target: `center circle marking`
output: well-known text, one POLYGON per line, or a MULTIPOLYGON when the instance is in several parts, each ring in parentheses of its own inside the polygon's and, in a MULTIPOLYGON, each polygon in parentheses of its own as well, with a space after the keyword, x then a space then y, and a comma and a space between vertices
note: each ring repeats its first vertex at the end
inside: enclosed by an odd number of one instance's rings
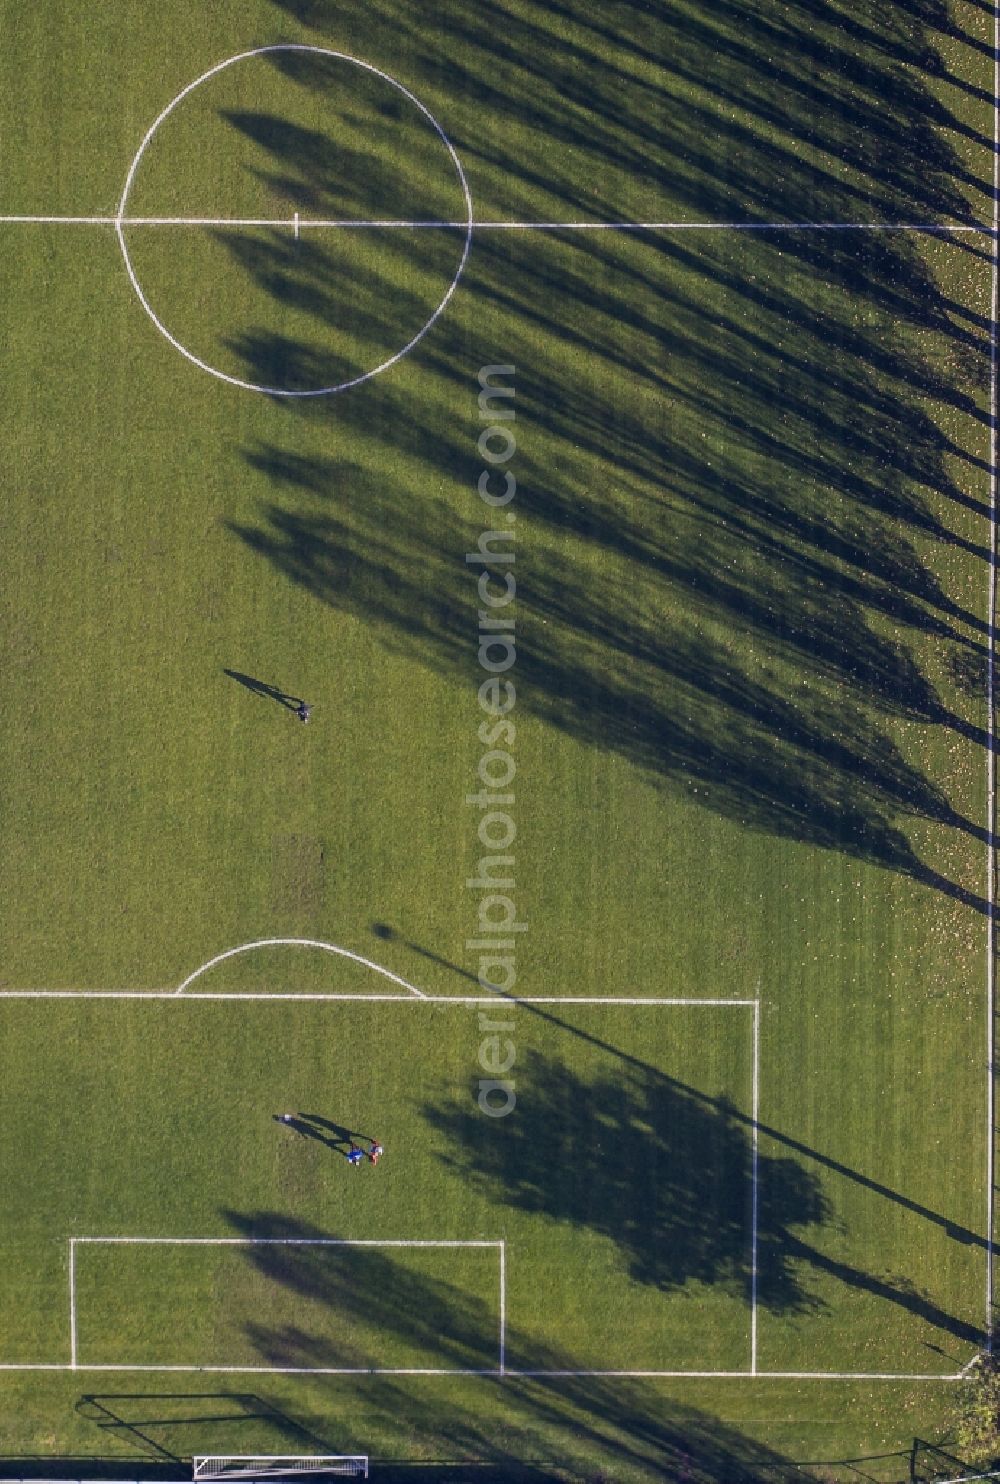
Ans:
POLYGON ((115 228, 125 267, 133 288, 142 306, 157 329, 178 352, 199 369, 228 384, 274 397, 305 398, 332 394, 359 385, 391 367, 412 350, 434 324, 447 306, 461 278, 470 251, 473 228, 473 207, 467 179, 456 151, 442 127, 424 104, 407 88, 389 74, 370 63, 346 53, 305 43, 279 43, 252 49, 233 56, 217 64, 186 86, 162 111, 147 131, 130 165, 115 218, 115 228), (464 239, 459 263, 447 290, 425 323, 401 349, 375 367, 345 381, 315 388, 295 390, 252 382, 226 373, 197 356, 175 337, 153 310, 143 290, 131 260, 125 238, 126 209, 136 174, 147 148, 159 127, 182 101, 197 88, 230 66, 256 57, 280 52, 309 53, 351 63, 386 82, 420 110, 447 150, 459 182, 465 205, 464 239))

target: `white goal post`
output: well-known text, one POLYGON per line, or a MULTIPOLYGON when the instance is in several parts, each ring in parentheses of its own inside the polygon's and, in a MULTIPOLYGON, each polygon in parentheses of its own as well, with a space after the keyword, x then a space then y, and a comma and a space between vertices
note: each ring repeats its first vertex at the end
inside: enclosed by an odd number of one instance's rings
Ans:
POLYGON ((281 1456, 218 1455, 214 1456, 195 1456, 192 1460, 194 1481, 247 1481, 289 1479, 302 1474, 316 1474, 330 1476, 368 1477, 368 1455, 315 1455, 281 1456))

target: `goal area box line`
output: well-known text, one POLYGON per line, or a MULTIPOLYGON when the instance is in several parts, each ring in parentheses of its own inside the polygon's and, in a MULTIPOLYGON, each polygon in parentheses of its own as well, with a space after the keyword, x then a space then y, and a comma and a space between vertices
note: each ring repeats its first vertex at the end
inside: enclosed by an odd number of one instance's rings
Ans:
POLYGON ((69 1238, 69 1277, 70 1371, 181 1373, 342 1375, 505 1375, 506 1338, 506 1251, 503 1239, 400 1239, 206 1237, 86 1236, 69 1238), (315 1367, 205 1364, 106 1363, 79 1363, 78 1356, 77 1249, 85 1246, 260 1248, 493 1250, 498 1258, 498 1362, 496 1367, 467 1368, 457 1367, 393 1367, 389 1366, 315 1367))

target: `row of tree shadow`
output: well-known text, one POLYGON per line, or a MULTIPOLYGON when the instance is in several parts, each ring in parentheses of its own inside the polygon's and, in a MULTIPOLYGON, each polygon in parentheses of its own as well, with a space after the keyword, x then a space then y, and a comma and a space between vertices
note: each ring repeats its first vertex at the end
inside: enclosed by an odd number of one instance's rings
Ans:
MULTIPOLYGON (((905 220, 972 219, 991 201, 991 40, 985 17, 980 30, 956 24, 947 0, 922 0, 886 7, 873 0, 795 0, 790 6, 725 0, 706 9, 624 0, 609 16, 578 0, 530 0, 506 7, 500 27, 492 13, 449 0, 436 7, 433 23, 396 0, 373 0, 367 11, 375 44, 391 35, 393 56, 404 55, 413 70, 406 82, 435 106, 447 107, 448 128, 462 157, 491 168, 477 172, 512 209, 555 200, 566 213, 619 219, 623 191, 671 201, 679 214, 705 220, 853 221, 871 216, 905 220), (535 154, 512 160, 510 140, 519 128, 536 145, 535 154)), ((320 44, 343 33, 337 0, 274 0, 277 10, 312 29, 320 44)))
MULTIPOLYGON (((963 759, 988 745, 981 703, 991 642, 983 604, 990 564, 989 234, 745 230, 731 233, 477 234, 454 302, 416 349, 417 381, 385 377, 346 397, 287 404, 288 435, 244 450, 274 495, 235 535, 314 598, 367 620, 387 646, 451 675, 476 673, 469 621, 477 602, 462 557, 478 540, 476 370, 489 361, 516 365, 518 701, 555 728, 634 761, 665 787, 732 821, 888 867, 986 911, 962 872, 948 874, 917 848, 935 825, 979 848, 986 832, 921 757, 922 728, 949 734, 963 759)), ((446 57, 425 22, 391 0, 373 0, 371 21, 392 27, 412 69, 405 78, 446 123, 491 216, 615 220, 634 215, 742 223, 882 221, 970 226, 992 216, 987 42, 959 31, 944 3, 722 4, 703 9, 625 2, 610 21, 581 0, 514 5, 499 28, 492 13, 447 0, 436 21, 450 36, 446 57)), ((815 1309, 820 1275, 897 1307, 965 1346, 982 1336, 906 1278, 833 1259, 815 1233, 834 1216, 802 1158, 819 1156, 774 1131, 760 1162, 757 1269, 749 1270, 750 1127, 737 1110, 634 1062, 589 1084, 559 1059, 539 1060, 530 1098, 500 1131, 461 1104, 425 1109, 457 1172, 482 1194, 613 1241, 633 1279, 661 1291, 716 1284, 783 1314, 815 1309)), ((322 346, 350 301, 356 329, 379 356, 406 341, 423 310, 418 287, 442 272, 441 240, 417 233, 406 241, 407 272, 317 238, 304 254, 283 238, 225 238, 240 266, 273 301, 312 313, 316 334, 300 341, 249 326, 228 343, 250 381, 305 387, 330 381, 322 346)), ((511 1455, 541 1453, 547 1429, 573 1427, 618 1462, 693 1480, 779 1477, 780 1459, 690 1409, 670 1412, 640 1380, 522 1374, 579 1370, 572 1357, 516 1329, 508 1335, 508 1394, 525 1430, 511 1455)), ((373 1250, 363 1284, 339 1285, 308 1247, 253 1250, 268 1279, 331 1304, 463 1366, 493 1364, 490 1317, 452 1286, 416 1277, 373 1250)), ((341 187, 324 151, 304 153, 293 135, 247 113, 229 122, 272 157, 275 179, 334 203, 341 187)), ((338 1363, 328 1340, 256 1327, 255 1351, 277 1365, 338 1363)), ((442 1425, 452 1445, 506 1468, 481 1420, 458 1408, 442 1425)), ((338 7, 318 0, 277 0, 322 43, 336 34, 338 7)), ((325 60, 274 54, 296 85, 324 91, 332 80, 325 60)), ((836 1166, 966 1244, 982 1240, 911 1200, 836 1166)), ((238 1231, 299 1235, 305 1229, 270 1212, 230 1216, 238 1231)), ((406 1406, 404 1388, 378 1377, 385 1407, 406 1406)))
MULTIPOLYGON (((434 1408, 434 1446, 419 1461, 370 1456, 369 1477, 380 1484, 548 1484, 619 1479, 624 1466, 630 1478, 680 1480, 695 1484, 779 1484, 802 1473, 772 1450, 752 1442, 695 1407, 662 1400, 642 1384, 593 1379, 566 1385, 506 1381, 515 1420, 504 1430, 482 1409, 455 1401, 434 1408), (565 1426, 573 1427, 573 1442, 560 1449, 554 1437, 565 1426)), ((166 1484, 191 1477, 189 1457, 207 1446, 216 1449, 222 1436, 231 1452, 255 1452, 264 1437, 270 1454, 371 1453, 371 1435, 339 1409, 336 1424, 314 1405, 275 1400, 263 1387, 251 1392, 221 1390, 96 1392, 81 1396, 76 1412, 98 1429, 105 1454, 62 1460, 66 1478, 133 1482, 139 1456, 143 1478, 166 1484)), ((366 1378, 367 1406, 408 1417, 413 1404, 404 1383, 383 1375, 366 1378)), ((52 1479, 52 1459, 16 1458, 19 1478, 52 1479)), ((434 1309, 457 1298, 445 1286, 429 1295, 434 1309)), ((373 1279, 393 1279, 390 1266, 368 1274, 373 1279)), ((313 1287, 300 1271, 294 1286, 313 1287)), ((399 1299, 398 1283, 390 1284, 399 1299)))
MULTIPOLYGON (((634 760, 666 787, 729 819, 896 869, 985 912, 974 878, 924 857, 927 823, 978 843, 986 833, 922 762, 913 723, 985 747, 981 699, 991 638, 983 614, 990 549, 987 502, 991 438, 982 396, 988 374, 988 239, 795 231, 775 234, 477 234, 455 301, 417 348, 419 400, 392 372, 342 397, 288 402, 288 440, 247 447, 246 460, 273 483, 273 499, 233 532, 313 597, 366 619, 387 644, 449 673, 475 674, 474 590, 462 557, 477 538, 475 372, 485 360, 516 364, 519 701, 555 727, 634 760), (303 420, 329 432, 329 453, 301 452, 303 420), (437 490, 470 490, 464 505, 437 490), (366 462, 337 452, 346 441, 366 462)), ((942 69, 941 44, 978 56, 976 37, 955 37, 943 6, 714 6, 705 21, 673 6, 620 6, 613 32, 580 3, 522 5, 501 34, 481 9, 447 5, 456 40, 443 64, 405 7, 377 0, 372 12, 408 35, 416 89, 453 99, 459 152, 491 149, 506 180, 524 177, 526 162, 492 130, 462 137, 463 107, 488 108, 498 67, 532 137, 571 146, 585 194, 546 168, 545 189, 567 215, 615 217, 616 202, 598 194, 616 170, 706 218, 825 220, 874 214, 898 220, 971 221, 988 204, 983 181, 961 163, 969 88, 942 69), (712 122, 687 110, 694 78, 710 79, 712 122), (753 125, 732 123, 723 104, 734 103, 753 125), (554 27, 564 44, 539 47, 554 27)), ((317 334, 306 343, 248 326, 229 342, 248 379, 266 385, 324 385, 323 336, 349 301, 374 347, 409 334, 420 306, 416 285, 440 269, 440 244, 429 231, 408 238, 409 274, 381 282, 384 260, 313 239, 304 253, 284 236, 224 239, 261 291, 312 313, 317 334)), ((302 173, 294 133, 246 114, 232 120, 289 180, 302 173)), ((298 87, 329 87, 326 58, 275 53, 298 87)), ((309 191, 336 195, 335 153, 311 155, 309 191)), ((337 7, 278 1, 323 37, 337 7)))

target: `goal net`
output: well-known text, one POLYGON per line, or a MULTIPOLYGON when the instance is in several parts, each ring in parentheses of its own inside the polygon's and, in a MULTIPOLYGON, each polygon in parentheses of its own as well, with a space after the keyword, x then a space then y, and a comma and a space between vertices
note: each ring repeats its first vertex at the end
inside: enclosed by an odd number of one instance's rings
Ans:
POLYGON ((198 1481, 229 1481, 290 1480, 301 1475, 368 1477, 368 1457, 359 1455, 245 1456, 235 1455, 219 1456, 197 1456, 193 1458, 193 1480, 198 1481))

